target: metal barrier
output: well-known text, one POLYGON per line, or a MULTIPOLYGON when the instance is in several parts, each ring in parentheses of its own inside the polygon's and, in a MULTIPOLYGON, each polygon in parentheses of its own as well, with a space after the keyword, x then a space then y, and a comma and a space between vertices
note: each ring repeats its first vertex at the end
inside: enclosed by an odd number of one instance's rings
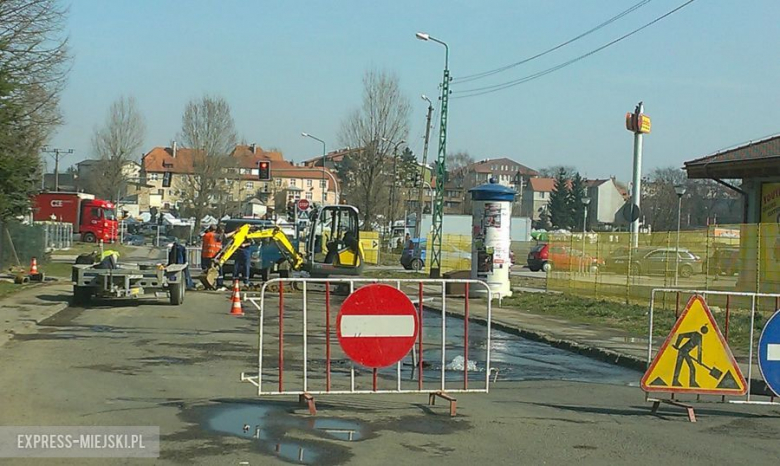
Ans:
POLYGON ((34 225, 42 228, 44 236, 44 246, 47 251, 66 249, 72 247, 73 237, 73 226, 71 223, 46 221, 44 222, 35 222, 34 225))
POLYGON ((437 396, 450 401, 450 414, 455 416, 456 400, 450 394, 472 392, 488 393, 491 373, 490 359, 491 293, 486 283, 476 280, 454 279, 400 279, 392 280, 333 278, 325 279, 288 278, 270 280, 264 284, 259 296, 247 298, 259 310, 257 373, 241 373, 241 381, 252 383, 258 390, 258 396, 297 395, 301 401, 307 401, 312 414, 316 413, 313 397, 317 395, 428 393, 431 405, 437 396), (365 368, 349 360, 341 345, 331 343, 342 302, 363 284, 391 284, 396 289, 411 295, 419 324, 416 342, 412 343, 412 350, 393 366, 377 369, 365 368), (470 332, 468 321, 476 315, 485 324, 470 332), (448 316, 447 307, 462 306, 463 317, 448 316), (292 333, 288 321, 300 318, 293 326, 302 333, 292 333), (478 298, 468 290, 474 286, 482 289, 478 298), (473 348, 481 348, 475 360, 471 360, 473 348), (458 354, 448 365, 447 356, 454 352, 458 354), (278 306, 278 313, 270 313, 271 305, 278 306), (273 329, 267 323, 274 319, 278 320, 273 329), (430 309, 425 312, 423 303, 430 309))
POLYGON ((187 247, 187 262, 189 267, 198 269, 199 271, 201 268, 201 257, 202 247, 187 247))
MULTIPOLYGON (((648 338, 647 363, 649 367, 654 357, 653 352, 653 336, 655 320, 655 306, 658 301, 657 294, 676 294, 675 321, 680 315, 680 295, 698 295, 704 297, 710 308, 722 311, 724 320, 723 331, 723 337, 734 353, 734 348, 731 344, 734 340, 734 333, 729 330, 733 322, 735 311, 749 311, 749 335, 747 343, 747 354, 748 358, 746 379, 747 389, 744 399, 730 399, 728 403, 743 404, 761 404, 780 405, 780 403, 774 401, 774 396, 769 392, 770 401, 756 401, 751 399, 753 369, 755 352, 757 344, 755 327, 756 323, 756 315, 765 312, 773 313, 780 308, 780 294, 774 293, 734 292, 729 291, 691 290, 676 288, 654 288, 651 293, 648 317, 648 338), (760 303, 762 299, 770 304, 765 311, 761 309, 760 303)), ((720 399, 725 402, 725 395, 720 399)))

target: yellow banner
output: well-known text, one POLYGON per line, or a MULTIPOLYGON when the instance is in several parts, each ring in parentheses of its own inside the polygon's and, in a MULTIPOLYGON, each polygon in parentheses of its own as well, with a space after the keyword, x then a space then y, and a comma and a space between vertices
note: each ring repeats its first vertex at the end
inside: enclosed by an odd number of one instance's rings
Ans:
POLYGON ((760 269, 763 283, 760 291, 774 293, 780 291, 780 183, 763 183, 761 195, 761 222, 759 234, 761 235, 760 248, 760 269))

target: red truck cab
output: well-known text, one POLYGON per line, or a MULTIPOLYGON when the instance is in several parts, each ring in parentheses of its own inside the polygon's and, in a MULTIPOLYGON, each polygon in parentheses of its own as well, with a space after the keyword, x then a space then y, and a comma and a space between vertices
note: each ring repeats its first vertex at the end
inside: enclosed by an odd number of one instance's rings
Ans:
POLYGON ((44 192, 34 196, 33 221, 58 221, 72 223, 75 234, 80 234, 82 242, 96 242, 100 240, 107 242, 113 242, 117 240, 118 224, 116 217, 114 204, 108 201, 96 199, 94 195, 82 193, 58 192, 44 192))

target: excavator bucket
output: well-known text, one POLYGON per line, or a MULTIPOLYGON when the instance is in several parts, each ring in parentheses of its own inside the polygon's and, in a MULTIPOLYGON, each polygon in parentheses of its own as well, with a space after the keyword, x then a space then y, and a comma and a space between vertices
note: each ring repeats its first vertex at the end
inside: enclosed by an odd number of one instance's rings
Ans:
POLYGON ((212 266, 203 272, 200 277, 200 281, 203 285, 205 289, 210 290, 216 289, 217 280, 219 275, 219 271, 217 267, 212 266))

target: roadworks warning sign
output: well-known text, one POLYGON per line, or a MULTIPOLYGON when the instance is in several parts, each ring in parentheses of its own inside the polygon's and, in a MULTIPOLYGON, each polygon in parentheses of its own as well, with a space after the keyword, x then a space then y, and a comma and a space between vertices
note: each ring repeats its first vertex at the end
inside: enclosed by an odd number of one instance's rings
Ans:
POLYGON ((721 395, 742 395, 746 393, 746 382, 703 297, 695 294, 690 300, 666 340, 662 345, 641 381, 640 387, 647 392, 664 392, 721 395))

